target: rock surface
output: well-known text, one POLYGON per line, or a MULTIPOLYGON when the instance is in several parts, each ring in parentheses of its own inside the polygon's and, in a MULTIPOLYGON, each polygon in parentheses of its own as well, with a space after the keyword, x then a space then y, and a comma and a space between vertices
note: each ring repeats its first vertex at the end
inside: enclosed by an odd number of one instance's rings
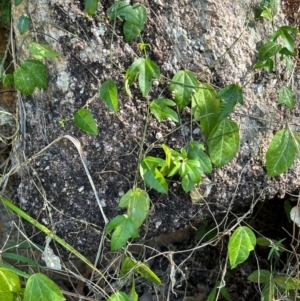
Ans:
MULTIPOLYGON (((121 24, 114 25, 108 20, 107 11, 113 1, 105 1, 98 6, 97 17, 90 18, 85 14, 83 1, 66 0, 62 1, 30 1, 27 8, 33 24, 31 30, 23 36, 17 36, 16 52, 20 61, 28 57, 27 42, 34 40, 47 43, 62 55, 58 58, 46 60, 49 82, 48 90, 36 90, 33 95, 19 98, 20 121, 22 131, 15 147, 15 162, 21 162, 33 156, 58 137, 71 134, 81 142, 85 159, 107 216, 109 220, 122 211, 117 207, 120 197, 136 184, 140 187, 145 186, 137 175, 138 157, 146 122, 147 102, 135 88, 132 99, 120 92, 120 111, 114 115, 98 97, 98 86, 109 78, 116 81, 119 91, 123 91, 124 73, 133 61, 142 54, 137 45, 138 40, 127 44, 123 41, 121 24), (90 100, 89 107, 97 121, 100 132, 98 136, 90 136, 77 129, 71 120, 75 112, 90 100), (59 126, 62 119, 67 120, 64 127, 59 126)), ((285 125, 285 109, 277 104, 278 86, 288 78, 281 65, 279 75, 253 71, 259 45, 268 38, 272 28, 267 22, 254 19, 254 12, 259 2, 250 0, 165 1, 160 5, 151 0, 139 1, 147 7, 148 19, 142 35, 143 41, 152 45, 147 49, 150 58, 159 65, 164 76, 150 92, 150 99, 168 95, 167 82, 179 69, 188 69, 194 72, 199 80, 210 83, 219 89, 230 83, 238 83, 243 86, 244 106, 238 105, 232 117, 240 126, 241 144, 239 152, 231 162, 207 176, 213 184, 206 201, 214 214, 230 210, 233 206, 248 205, 255 199, 272 198, 276 195, 283 197, 286 193, 295 191, 298 187, 299 166, 298 162, 284 175, 271 179, 266 176, 264 165, 265 154, 274 132, 285 125)), ((15 198, 23 209, 56 231, 56 233, 85 254, 93 254, 97 249, 104 222, 76 148, 70 141, 64 139, 46 150, 19 172, 20 181, 15 191, 15 198)), ((149 191, 152 204, 146 231, 148 236, 174 231, 202 219, 209 214, 205 204, 193 204, 189 196, 183 192, 177 179, 171 179, 170 184, 170 194, 162 195, 149 191)), ((162 141, 174 149, 179 149, 192 140, 204 140, 196 123, 192 121, 187 108, 181 114, 181 127, 170 121, 159 122, 150 115, 143 148, 144 152, 156 156, 163 156, 160 146, 162 141)), ((292 127, 299 130, 297 123, 300 108, 298 103, 288 121, 292 127)), ((25 9, 26 0, 14 10, 14 25, 25 9)), ((291 78, 294 91, 299 95, 299 76, 296 71, 291 78)), ((286 24, 284 14, 278 14, 276 24, 286 24)), ((44 241, 39 235, 36 240, 44 241)))

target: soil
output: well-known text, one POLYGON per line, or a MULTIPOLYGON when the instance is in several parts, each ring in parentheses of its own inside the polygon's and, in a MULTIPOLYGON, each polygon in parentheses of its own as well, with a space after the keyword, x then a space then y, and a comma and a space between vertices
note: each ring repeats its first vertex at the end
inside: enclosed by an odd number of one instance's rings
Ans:
MULTIPOLYGON (((215 1, 204 1, 198 4, 191 1, 169 1, 160 6, 159 1, 133 1, 146 5, 148 18, 142 34, 142 41, 151 45, 147 49, 148 56, 160 66, 163 76, 151 90, 148 98, 143 98, 136 86, 131 87, 133 95, 130 99, 124 92, 124 73, 134 60, 143 55, 138 46, 138 40, 125 44, 122 34, 122 23, 118 22, 114 26, 107 16, 107 10, 114 1, 103 1, 99 4, 96 17, 90 18, 84 14, 84 1, 68 1, 46 1, 38 3, 23 4, 15 8, 15 24, 18 17, 25 10, 35 22, 28 34, 18 38, 16 49, 19 61, 29 56, 25 45, 33 39, 49 44, 62 55, 57 59, 45 60, 49 78, 49 87, 26 97, 18 95, 18 110, 21 133, 13 146, 13 167, 29 158, 35 158, 19 170, 12 189, 12 199, 25 211, 48 227, 83 254, 93 260, 98 249, 104 226, 104 220, 77 150, 70 140, 63 138, 38 156, 34 156, 60 136, 69 135, 77 138, 81 144, 84 158, 94 183, 106 216, 109 220, 125 211, 117 207, 121 196, 134 186, 144 188, 148 191, 151 201, 151 208, 147 222, 142 226, 137 244, 156 246, 156 255, 165 251, 169 254, 151 261, 152 252, 142 255, 136 251, 138 259, 147 261, 155 272, 164 280, 164 284, 157 293, 142 282, 137 282, 137 290, 141 300, 161 300, 170 294, 169 300, 199 301, 204 300, 220 277, 220 261, 226 258, 226 236, 213 246, 202 247, 195 236, 195 229, 205 221, 218 227, 221 232, 227 230, 257 202, 264 201, 262 210, 257 206, 254 211, 257 220, 250 222, 259 232, 269 227, 267 234, 276 239, 290 236, 279 232, 278 220, 285 220, 284 211, 282 198, 298 189, 299 163, 283 176, 270 179, 266 175, 262 162, 272 133, 284 122, 282 107, 278 111, 273 103, 275 90, 271 83, 285 81, 272 74, 267 76, 264 72, 253 74, 252 69, 259 41, 264 39, 268 28, 266 23, 251 20, 257 5, 245 0, 245 7, 235 0, 228 7, 215 1), (193 140, 205 142, 205 138, 199 130, 199 125, 191 119, 190 108, 180 112, 180 125, 168 120, 159 123, 152 115, 147 116, 148 100, 162 96, 172 98, 167 88, 168 82, 178 69, 188 69, 194 72, 199 80, 209 82, 216 87, 222 87, 228 83, 239 82, 245 89, 245 107, 239 107, 232 118, 240 123, 242 135, 241 148, 235 159, 222 169, 215 169, 208 177, 212 182, 212 189, 207 198, 198 204, 193 203, 189 194, 184 193, 180 184, 180 179, 175 177, 169 180, 169 193, 165 195, 146 188, 138 173, 138 155, 141 147, 144 155, 163 157, 161 142, 177 150, 193 140), (87 134, 76 128, 72 120, 74 113, 92 99, 88 106, 99 126, 99 135, 95 137, 87 134), (108 79, 113 79, 118 86, 120 106, 118 114, 112 113, 103 101, 98 98, 99 85, 108 79), (251 21, 240 41, 242 51, 234 49, 216 64, 211 66, 232 44, 243 29, 244 18, 249 12, 251 21), (171 289, 169 277, 173 262, 178 268, 176 274, 176 285, 171 289), (259 96, 253 85, 263 87, 259 96), (146 136, 142 137, 147 125, 146 136)), ((258 259, 254 256, 235 271, 227 273, 225 281, 232 300, 257 300, 256 287, 246 279, 258 265, 265 268, 264 250, 258 250, 258 259)), ((27 235, 32 241, 43 245, 46 237, 29 224, 25 224, 27 235)), ((104 269, 112 266, 106 240, 103 253, 105 258, 98 264, 104 269)), ((53 249, 66 261, 75 258, 62 248, 52 243, 53 249)), ((86 292, 79 283, 76 291, 88 296, 91 292, 86 292)), ((281 11, 278 22, 284 22, 287 17, 281 11)), ((300 110, 298 105, 292 117, 298 117, 300 110)), ((114 284, 113 267, 108 274, 114 284)), ((69 292, 74 291, 67 282, 63 282, 69 292)), ((281 225, 291 233, 290 224, 281 225)), ((290 14, 292 23, 299 19, 290 14)))

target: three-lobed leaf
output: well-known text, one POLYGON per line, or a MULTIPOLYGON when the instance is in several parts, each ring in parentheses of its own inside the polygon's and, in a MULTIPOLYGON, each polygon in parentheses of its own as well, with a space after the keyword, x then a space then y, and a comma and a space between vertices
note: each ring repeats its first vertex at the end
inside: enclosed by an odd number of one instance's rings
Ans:
POLYGON ((192 94, 195 93, 199 86, 199 84, 196 78, 192 72, 188 70, 179 70, 173 77, 171 81, 171 83, 169 87, 171 91, 175 93, 175 101, 180 111, 181 110, 182 110, 190 103, 192 94))
POLYGON ((169 107, 176 106, 176 103, 169 99, 163 98, 153 100, 150 104, 150 110, 153 115, 160 121, 161 121, 165 118, 169 118, 174 121, 177 122, 178 122, 178 116, 176 112, 172 109, 169 107))
POLYGON ((284 129, 277 132, 274 136, 270 144, 266 154, 266 165, 267 173, 270 177, 279 175, 283 173, 289 169, 292 165, 296 156, 297 150, 293 137, 292 133, 288 129, 284 129))
POLYGON ((286 86, 282 86, 279 91, 279 95, 278 102, 279 104, 283 104, 286 105, 287 108, 292 109, 294 108, 295 104, 295 95, 293 91, 289 88, 286 86))
POLYGON ((234 268, 239 264, 243 262, 248 258, 250 253, 254 248, 256 244, 256 239, 255 235, 251 229, 249 227, 245 226, 239 226, 233 233, 230 237, 228 245, 229 260, 231 268, 233 269, 234 268))
POLYGON ((152 78, 156 78, 159 79, 160 77, 160 71, 158 66, 148 58, 140 58, 136 60, 135 60, 131 66, 129 68, 126 73, 126 79, 128 80, 128 84, 131 85, 135 80, 138 75, 138 79, 139 87, 141 92, 144 97, 148 94, 152 86, 152 78))
POLYGON ((106 80, 101 86, 99 93, 100 98, 103 99, 109 108, 116 113, 117 113, 118 109, 118 95, 117 88, 115 82, 111 80, 106 80))
POLYGON ((232 159, 235 155, 239 148, 240 138, 238 125, 233 121, 227 119, 223 119, 222 121, 217 124, 211 132, 208 138, 208 143, 209 155, 212 162, 214 164, 218 167, 222 167, 232 159))
POLYGON ((88 109, 82 108, 75 113, 74 118, 74 122, 77 127, 89 134, 93 135, 97 135, 98 133, 98 128, 95 120, 92 114, 88 109))
POLYGON ((43 274, 39 273, 36 273, 32 275, 28 279, 24 293, 24 301, 29 301, 33 300, 38 301, 62 301, 66 300, 59 288, 53 281, 43 274))
POLYGON ((23 62, 21 66, 17 68, 14 72, 14 82, 15 86, 20 92, 24 94, 29 95, 33 93, 35 88, 47 88, 48 82, 46 73, 46 69, 43 63, 37 60, 28 59, 23 62))
POLYGON ((125 215, 119 215, 117 216, 108 223, 106 227, 106 233, 110 233, 112 230, 113 232, 111 240, 111 251, 115 251, 120 249, 124 246, 125 246, 127 242, 130 238, 134 238, 138 237, 138 230, 135 224, 131 218, 127 215, 123 214, 125 215))
POLYGON ((133 188, 135 189, 130 189, 121 199, 119 205, 119 207, 123 208, 126 207, 128 216, 132 219, 138 229, 140 227, 146 218, 149 211, 150 205, 150 200, 149 196, 147 192, 138 188, 133 188))

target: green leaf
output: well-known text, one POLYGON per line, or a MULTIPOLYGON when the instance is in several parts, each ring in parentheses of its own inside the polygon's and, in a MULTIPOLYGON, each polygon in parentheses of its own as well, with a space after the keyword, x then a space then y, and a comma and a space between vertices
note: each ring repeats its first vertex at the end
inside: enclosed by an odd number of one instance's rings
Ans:
POLYGON ((98 0, 85 0, 85 10, 89 16, 93 16, 95 13, 97 9, 98 5, 98 0))
POLYGON ((16 6, 20 5, 23 1, 24 0, 14 0, 14 2, 15 6, 16 6))
POLYGON ((7 292, 16 293, 21 291, 21 286, 19 277, 14 273, 6 269, 7 268, 0 267, 0 295, 1 297, 3 292, 7 292))
POLYGON ((117 292, 115 293, 106 300, 108 301, 131 301, 130 299, 125 293, 121 292, 117 292))
POLYGON ((87 109, 81 108, 75 113, 74 118, 74 122, 77 127, 89 134, 93 135, 97 135, 98 133, 98 128, 95 120, 91 112, 87 109))
POLYGON ((30 275, 8 264, 1 262, 0 263, 0 267, 2 267, 9 271, 13 272, 13 273, 22 277, 26 279, 30 277, 30 275))
POLYGON ((127 207, 127 212, 128 216, 132 219, 138 229, 140 227, 146 218, 149 211, 150 205, 150 200, 149 196, 147 192, 138 188, 133 188, 135 189, 130 189, 121 199, 119 205, 122 208, 127 207))
POLYGON ((274 67, 274 61, 270 58, 265 61, 261 62, 262 61, 258 61, 254 66, 256 69, 260 69, 265 68, 268 73, 272 72, 272 71, 274 67))
POLYGON ((171 81, 171 83, 169 87, 170 90, 175 93, 175 101, 180 111, 181 110, 182 110, 190 103, 192 94, 195 93, 199 86, 199 84, 196 78, 192 72, 188 70, 179 70, 174 76, 171 81))
POLYGON ((260 61, 264 61, 268 59, 276 54, 280 51, 282 47, 279 43, 275 42, 267 42, 260 47, 258 56, 258 60, 260 61))
POLYGON ((14 84, 14 78, 13 74, 7 74, 3 76, 2 82, 4 87, 6 87, 12 84, 14 84))
POLYGON ((210 158, 203 152, 204 148, 203 144, 197 141, 191 141, 187 146, 186 148, 187 152, 187 156, 189 159, 193 159, 199 161, 201 166, 202 171, 205 173, 211 173, 212 171, 212 166, 210 158))
POLYGON ((218 92, 217 97, 218 98, 223 99, 219 108, 219 113, 218 120, 220 121, 227 117, 228 115, 232 113, 237 102, 238 102, 243 105, 243 101, 242 88, 237 84, 230 84, 218 92))
POLYGON ((61 55, 57 52, 51 49, 51 48, 49 45, 40 43, 32 42, 31 41, 28 45, 30 53, 37 59, 40 60, 43 58, 54 58, 59 56, 61 55))
POLYGON ((127 18, 133 18, 135 17, 135 13, 132 9, 132 6, 130 5, 125 1, 117 1, 109 8, 108 13, 109 18, 115 20, 116 18, 120 18, 121 20, 125 20, 127 16, 127 18))
POLYGON ((195 239, 200 242, 203 238, 204 239, 207 241, 214 239, 217 235, 218 233, 216 227, 211 226, 206 219, 205 221, 201 222, 201 224, 197 226, 197 230, 195 235, 195 239))
POLYGON ((292 278, 290 275, 282 274, 278 274, 273 277, 275 284, 276 284, 281 288, 288 291, 291 290, 295 290, 299 289, 300 284, 300 280, 296 278, 292 278))
POLYGON ((213 87, 206 83, 200 83, 198 89, 192 98, 192 108, 194 119, 200 122, 201 131, 208 137, 210 133, 217 123, 218 119, 218 114, 220 103, 221 102, 217 99, 217 95, 213 87))
POLYGON ((136 60, 135 60, 131 66, 129 68, 126 73, 126 79, 128 79, 128 83, 131 84, 133 83, 137 75, 138 75, 138 80, 139 86, 143 96, 145 97, 149 92, 152 86, 152 78, 156 78, 159 79, 160 77, 160 71, 158 66, 148 58, 140 58, 136 60))
POLYGON ((194 188, 195 184, 190 178, 188 174, 183 177, 182 176, 181 183, 183 189, 186 193, 190 191, 194 188))
POLYGON ((253 272, 249 275, 247 279, 252 282, 258 283, 262 284, 267 282, 271 279, 270 278, 272 275, 270 271, 262 269, 261 269, 253 272))
POLYGON ((272 276, 271 275, 269 281, 264 284, 262 291, 262 299, 260 300, 267 301, 274 301, 275 287, 276 289, 275 283, 272 276))
POLYGON ((297 150, 295 143, 291 134, 289 130, 284 129, 277 132, 273 138, 269 146, 268 150, 266 154, 266 164, 267 174, 271 177, 279 175, 283 173, 289 169, 292 165, 296 156, 297 150))
POLYGON ((30 19, 28 15, 26 14, 22 14, 24 15, 21 15, 18 21, 17 26, 18 29, 21 35, 23 35, 29 27, 30 21, 30 19))
POLYGON ((146 22, 147 15, 146 8, 142 5, 138 4, 134 4, 132 8, 135 12, 135 18, 132 20, 128 18, 127 17, 123 27, 123 32, 125 37, 125 41, 129 42, 130 41, 131 41, 139 35, 142 31, 146 22))
POLYGON ((62 301, 66 300, 65 298, 58 287, 53 281, 43 274, 39 273, 34 273, 36 274, 31 275, 28 280, 25 288, 24 295, 24 301, 33 301, 31 300, 40 301, 62 301))
POLYGON ((294 50, 295 46, 294 38, 290 35, 293 34, 297 34, 298 32, 298 31, 295 27, 287 26, 282 26, 272 34, 270 38, 271 41, 276 41, 276 39, 280 36, 282 39, 287 49, 291 52, 295 51, 294 50))
POLYGON ((142 160, 139 167, 141 176, 146 183, 148 185, 152 188, 153 188, 159 192, 163 193, 167 193, 168 191, 168 185, 163 175, 157 167, 165 167, 167 166, 167 162, 162 159, 149 156, 148 156, 142 160))
POLYGON ((47 88, 48 82, 45 65, 39 61, 35 60, 25 60, 20 67, 17 68, 14 72, 14 83, 16 88, 22 93, 28 95, 32 94, 35 88, 47 88))
POLYGON ((291 89, 286 86, 282 86, 279 91, 279 96, 278 103, 281 104, 285 104, 287 108, 292 109, 294 108, 295 104, 295 97, 294 93, 291 89))
POLYGON ((135 286, 135 281, 133 277, 132 282, 132 286, 130 291, 128 295, 128 296, 130 300, 131 301, 138 301, 138 294, 136 293, 135 286))
POLYGON ((245 261, 248 257, 250 253, 254 248, 256 243, 256 239, 255 235, 252 230, 248 227, 244 226, 239 226, 230 237, 228 245, 229 261, 232 269, 236 267, 239 264, 245 261))
POLYGON ((118 215, 106 225, 106 233, 108 233, 114 230, 111 240, 111 251, 115 251, 120 249, 121 248, 126 245, 127 241, 131 238, 135 238, 138 237, 138 230, 135 224, 131 218, 129 216, 125 215, 118 215))
POLYGON ((35 266, 39 266, 39 264, 34 260, 30 259, 27 257, 14 253, 5 252, 1 254, 1 257, 4 258, 13 259, 14 261, 18 261, 29 264, 30 265, 35 266))
POLYGON ((132 271, 136 272, 146 279, 151 281, 155 284, 161 284, 161 281, 157 275, 145 264, 139 261, 137 261, 129 257, 126 257, 123 262, 121 268, 121 275, 125 275, 132 271))
POLYGON ((178 116, 176 112, 172 109, 171 110, 170 106, 176 106, 176 103, 171 100, 163 98, 153 100, 150 104, 150 110, 153 115, 160 121, 161 121, 165 118, 169 118, 174 121, 177 122, 178 122, 178 116))
POLYGON ((116 113, 117 113, 118 109, 118 96, 116 84, 111 80, 106 80, 102 85, 100 89, 100 98, 103 99, 109 108, 116 113))
POLYGON ((235 155, 238 150, 240 141, 238 125, 234 122, 228 119, 224 119, 216 125, 208 137, 208 141, 209 155, 213 164, 214 164, 218 167, 222 167, 231 160, 235 155))

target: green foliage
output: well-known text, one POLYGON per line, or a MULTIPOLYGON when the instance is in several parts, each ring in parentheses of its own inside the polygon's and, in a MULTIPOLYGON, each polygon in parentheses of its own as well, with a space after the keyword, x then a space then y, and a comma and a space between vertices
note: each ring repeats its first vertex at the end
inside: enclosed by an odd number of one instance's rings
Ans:
POLYGON ((174 121, 177 122, 178 122, 178 115, 173 109, 169 108, 172 107, 176 106, 176 103, 169 99, 163 98, 153 100, 150 104, 150 110, 153 115, 160 121, 161 121, 165 118, 169 118, 174 121))
POLYGON ((89 16, 93 16, 95 13, 97 9, 99 0, 85 0, 85 10, 89 16))
POLYGON ((24 0, 15 0, 14 2, 15 6, 16 6, 20 5, 23 1, 24 0))
POLYGON ((140 34, 143 29, 146 22, 147 17, 146 8, 142 5, 137 3, 131 6, 125 1, 116 1, 109 9, 108 14, 110 19, 114 20, 117 18, 123 21, 125 21, 123 27, 123 31, 125 38, 127 42, 132 40, 140 34))
POLYGON ((24 94, 29 95, 33 93, 35 88, 47 88, 48 82, 46 71, 44 64, 37 60, 28 59, 23 62, 22 65, 15 70, 13 75, 14 77, 14 83, 16 87, 20 92, 24 94))
POLYGON ((132 301, 125 293, 121 292, 120 293, 119 291, 115 293, 106 300, 108 301, 132 301))
POLYGON ((137 261, 129 257, 126 257, 122 263, 121 268, 121 276, 125 276, 130 273, 132 272, 137 273, 143 277, 147 280, 149 280, 155 284, 159 285, 160 283, 161 285, 161 281, 157 275, 145 264, 139 261, 137 261))
POLYGON ((99 92, 99 97, 104 100, 107 105, 110 109, 116 113, 117 113, 119 104, 118 103, 118 94, 116 84, 111 80, 106 80, 102 85, 99 92))
POLYGON ((40 43, 32 42, 31 41, 28 45, 29 50, 32 56, 36 59, 40 60, 44 58, 55 58, 59 56, 60 56, 60 54, 49 47, 49 45, 40 43))
POLYGON ((277 0, 262 0, 259 6, 258 11, 258 16, 263 18, 267 18, 270 22, 273 22, 273 19, 275 15, 276 15, 278 10, 277 5, 277 0))
POLYGON ((292 165, 295 159, 297 151, 297 147, 294 140, 292 133, 288 129, 284 129, 277 132, 274 136, 269 146, 268 150, 266 154, 266 166, 267 172, 270 177, 279 175, 283 173, 289 169, 292 165))
POLYGON ((293 91, 289 88, 285 86, 282 86, 279 91, 279 97, 278 102, 279 104, 283 104, 289 109, 293 109, 295 105, 295 95, 293 91))
POLYGON ((1 10, 0 18, 0 22, 2 23, 9 24, 11 19, 11 1, 9 0, 2 0, 1 3, 1 7, 0 12, 1 10))
POLYGON ((252 230, 248 227, 244 226, 239 226, 239 227, 235 229, 233 233, 230 237, 228 245, 229 260, 231 268, 233 269, 234 268, 239 264, 245 261, 248 257, 250 253, 254 248, 256 244, 256 239, 255 235, 252 230))
POLYGON ((175 96, 175 101, 180 111, 181 110, 182 110, 190 103, 192 94, 195 93, 199 85, 198 81, 197 80, 192 72, 188 70, 179 70, 174 76, 171 81, 170 87, 169 87, 172 92, 174 92, 175 96))
POLYGON ((21 15, 18 21, 17 26, 18 29, 21 35, 22 35, 26 32, 29 27, 30 21, 30 17, 26 14, 22 14, 24 15, 21 15))
POLYGON ((11 301, 15 300, 14 299, 15 294, 20 292, 21 291, 21 287, 20 280, 18 276, 12 272, 4 268, 0 267, 0 296, 1 300, 11 301))
MULTIPOLYGON (((218 289, 220 285, 220 281, 217 281, 214 287, 208 296, 207 301, 214 301, 216 300, 217 292, 218 289)), ((224 286, 220 288, 220 292, 223 297, 227 300, 230 301, 231 299, 229 294, 226 288, 226 286, 225 288, 224 286)))
POLYGON ((77 127, 89 134, 93 135, 97 135, 98 133, 98 128, 95 120, 91 112, 87 109, 81 108, 75 113, 74 118, 74 122, 77 127))
POLYGON ((160 71, 158 66, 148 58, 140 58, 136 60, 135 60, 131 66, 129 68, 126 73, 126 81, 127 79, 129 85, 132 85, 138 75, 138 79, 139 87, 141 92, 144 97, 148 94, 152 86, 152 78, 156 78, 159 79, 160 77, 160 71))

